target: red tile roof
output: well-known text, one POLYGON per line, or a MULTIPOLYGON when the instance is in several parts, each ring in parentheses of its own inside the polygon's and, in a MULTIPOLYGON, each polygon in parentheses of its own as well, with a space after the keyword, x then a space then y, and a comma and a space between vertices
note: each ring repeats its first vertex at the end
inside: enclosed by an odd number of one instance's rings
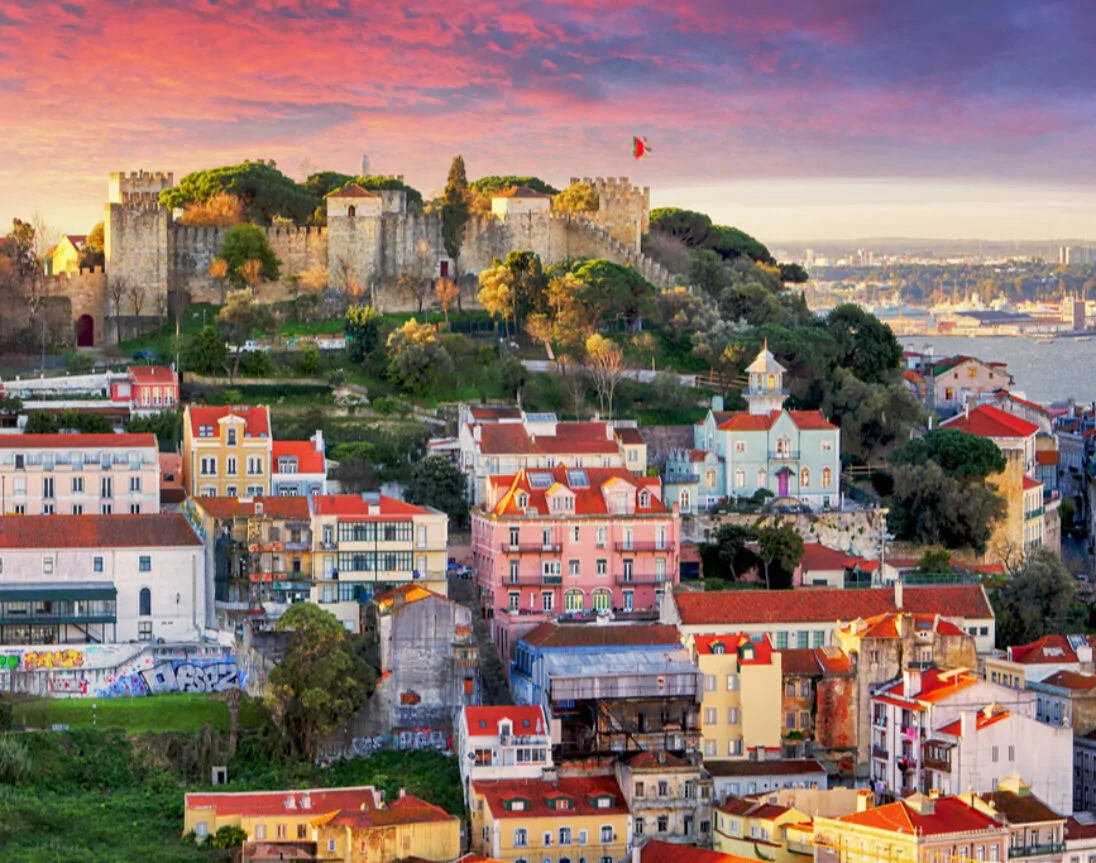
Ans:
POLYGON ((1042 487, 1044 484, 1036 480, 1029 476, 1025 475, 1022 480, 1022 488, 1025 490, 1030 490, 1042 487))
POLYGON ((615 778, 605 776, 564 777, 553 781, 533 779, 488 780, 472 782, 473 793, 484 797, 495 819, 528 819, 532 817, 557 817, 570 820, 577 816, 628 814, 628 809, 615 778), (502 803, 522 798, 527 803, 522 811, 508 811, 502 803), (607 808, 599 808, 590 802, 591 796, 612 797, 612 804, 607 808), (553 801, 560 797, 570 798, 571 809, 556 809, 553 801))
POLYGON ((126 373, 137 384, 178 384, 178 377, 175 371, 169 367, 163 366, 129 366, 126 373))
MULTIPOLYGON (((1014 646, 1007 648, 1007 656, 1009 661, 1025 664, 1064 663, 1074 663, 1079 661, 1074 649, 1066 635, 1051 634, 1043 637, 1029 644, 1014 646)), ((1083 636, 1088 646, 1096 648, 1096 635, 1083 636)))
POLYGON ((705 769, 713 776, 725 777, 740 776, 800 775, 825 774, 826 770, 818 761, 811 759, 794 759, 780 760, 772 760, 750 761, 746 760, 736 761, 704 761, 705 769))
POLYGON ((1036 434, 1039 430, 1037 426, 1021 418, 991 405, 982 405, 967 412, 963 412, 941 423, 941 427, 964 431, 981 437, 1001 439, 1008 438, 1026 438, 1036 434))
POLYGON ((830 646, 801 649, 787 649, 779 651, 782 675, 786 677, 816 677, 826 675, 844 675, 852 672, 852 662, 840 647, 830 646))
POLYGON ((328 194, 329 198, 369 198, 382 197, 377 191, 365 189, 357 183, 356 182, 328 194))
POLYGON ((307 496, 276 496, 259 498, 219 497, 196 497, 193 503, 214 518, 223 519, 255 516, 257 505, 261 506, 263 516, 273 518, 290 518, 309 519, 310 513, 307 496))
POLYGON ((734 634, 736 635, 706 636, 702 635, 694 637, 692 643, 698 654, 705 655, 714 655, 713 647, 718 644, 722 645, 723 651, 726 655, 738 655, 740 664, 745 665, 771 665, 773 649, 768 638, 752 641, 747 634, 734 634), (739 648, 747 644, 751 645, 753 649, 753 659, 742 659, 739 648))
POLYGON ((522 185, 506 189, 495 193, 492 197, 497 198, 551 198, 550 195, 538 192, 530 187, 522 185))
POLYGON ((720 422, 718 426, 719 430, 736 431, 757 431, 770 429, 780 416, 786 413, 799 430, 820 430, 837 429, 818 410, 813 411, 773 411, 768 414, 756 415, 745 412, 739 412, 732 414, 730 418, 720 422))
POLYGON ((941 797, 931 802, 933 810, 930 814, 921 814, 905 801, 901 801, 835 819, 844 823, 903 834, 929 836, 964 832, 973 833, 1004 829, 995 819, 967 805, 956 797, 941 797))
POLYGON ((755 858, 748 858, 700 848, 693 846, 656 840, 649 840, 642 848, 640 852, 640 863, 754 863, 755 858))
POLYGON ((1096 689, 1096 675, 1086 674, 1069 670, 1061 670, 1041 681, 1041 685, 1049 686, 1078 691, 1084 691, 1096 689))
MULTIPOLYGON (((984 709, 978 712, 976 718, 976 732, 1008 718, 1012 714, 1003 709, 998 712, 987 713, 984 709)), ((937 729, 937 733, 958 737, 962 737, 962 719, 958 718, 937 729)))
MULTIPOLYGON (((722 626, 752 623, 846 622, 896 610, 894 590, 883 588, 849 590, 818 588, 813 590, 773 591, 754 590, 707 592, 674 591, 673 595, 683 626, 718 625, 722 626)), ((989 619, 994 615, 981 585, 903 587, 903 610, 916 613, 940 614, 947 617, 971 619, 989 619)))
POLYGON ((487 480, 494 490, 506 489, 490 512, 494 515, 522 516, 517 497, 522 492, 527 496, 527 509, 536 509, 539 515, 549 515, 548 499, 562 491, 569 491, 574 497, 574 508, 566 512, 584 516, 610 514, 605 494, 612 492, 612 486, 618 484, 627 491, 633 502, 636 515, 668 515, 672 512, 661 499, 661 484, 658 478, 636 477, 625 468, 582 468, 588 481, 585 485, 573 485, 568 472, 576 468, 557 467, 552 469, 526 469, 513 476, 492 476, 487 480), (532 485, 531 474, 551 474, 551 486, 537 488, 532 485), (644 488, 650 492, 647 506, 639 505, 640 493, 644 488))
POLYGON ((945 636, 966 636, 965 630, 951 621, 937 615, 888 613, 863 620, 855 621, 843 627, 842 631, 857 635, 862 638, 900 638, 899 626, 902 618, 906 618, 914 631, 933 631, 945 636))
POLYGON ((846 569, 858 568, 864 572, 872 572, 880 566, 878 561, 865 559, 848 553, 827 547, 818 542, 804 543, 804 549, 800 564, 804 572, 821 571, 842 571, 846 569))
POLYGON ((311 441, 274 441, 272 447, 275 474, 281 474, 278 461, 279 457, 296 457, 298 461, 298 474, 325 474, 325 454, 317 449, 311 441))
POLYGON ((616 435, 619 441, 626 445, 644 445, 647 443, 637 428, 616 428, 616 435))
POLYGON ((645 750, 626 760, 627 766, 635 770, 690 767, 689 762, 677 756, 661 750, 656 751, 645 750))
POLYGON ((458 821, 457 816, 452 815, 441 808, 413 795, 405 794, 382 808, 362 809, 345 809, 313 822, 336 827, 347 827, 353 830, 448 821, 458 821))
POLYGON ((185 798, 186 810, 201 809, 212 809, 218 816, 239 815, 257 816, 295 813, 319 815, 345 809, 375 809, 379 802, 376 791, 370 786, 357 787, 251 792, 202 793, 186 793, 185 798), (292 808, 286 804, 291 798, 292 808))
POLYGON ((1096 821, 1089 823, 1081 823, 1075 817, 1071 817, 1065 821, 1064 834, 1066 841, 1074 841, 1084 839, 1096 839, 1096 821))
POLYGON ((1048 410, 1043 406, 1019 397, 1006 390, 1000 390, 1001 396, 1017 404, 1024 406, 1042 414, 1049 416, 1048 410))
POLYGON ((559 624, 548 621, 540 624, 522 637, 527 644, 545 648, 571 648, 575 647, 680 645, 680 634, 675 626, 664 624, 559 624))
POLYGON ((158 448, 154 433, 125 433, 123 434, 26 434, 0 435, 0 449, 49 449, 68 450, 158 448))
POLYGON ((270 437, 270 426, 269 409, 265 406, 217 406, 213 407, 197 406, 188 406, 186 412, 191 428, 191 435, 195 438, 199 438, 199 429, 204 426, 212 427, 216 435, 219 431, 218 422, 231 415, 244 419, 244 438, 257 438, 270 437))
POLYGON ((505 406, 475 406, 470 408, 470 413, 473 418, 480 421, 490 420, 511 419, 521 420, 522 416, 521 408, 505 406))
POLYGON ((375 495, 372 503, 361 495, 341 494, 337 495, 316 495, 311 498, 316 515, 350 516, 357 519, 405 517, 427 514, 429 511, 422 507, 407 503, 385 495, 375 495), (370 516, 370 505, 379 505, 380 515, 370 516))
POLYGON ((998 790, 994 792, 986 792, 979 795, 984 801, 992 803, 997 813, 1003 815, 1008 824, 1023 824, 1042 823, 1065 820, 1063 816, 1053 810, 1031 793, 1018 794, 1011 791, 998 790))
POLYGON ((616 440, 611 426, 603 422, 560 422, 555 425, 556 435, 529 434, 524 425, 517 423, 493 423, 480 426, 479 451, 489 455, 531 454, 550 455, 606 455, 619 453, 619 445, 616 440))
POLYGON ((888 703, 903 703, 934 704, 958 692, 979 683, 984 679, 962 669, 944 671, 932 668, 920 672, 921 683, 919 692, 915 695, 906 694, 904 678, 900 678, 894 683, 878 691, 878 695, 873 697, 889 699, 888 703))
POLYGON ((512 733, 516 735, 547 734, 547 728, 542 707, 521 705, 519 706, 470 706, 465 708, 465 715, 469 736, 498 736, 498 722, 508 718, 512 724, 512 733))
POLYGON ((0 548, 17 549, 39 548, 50 549, 191 547, 203 544, 182 514, 158 514, 76 515, 16 515, 0 517, 0 548))

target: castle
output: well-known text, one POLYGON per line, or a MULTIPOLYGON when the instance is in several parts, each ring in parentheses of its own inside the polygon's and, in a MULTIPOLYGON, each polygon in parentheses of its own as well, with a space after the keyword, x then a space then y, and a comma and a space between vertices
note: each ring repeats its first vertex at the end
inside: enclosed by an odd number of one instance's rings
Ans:
MULTIPOLYGON (((591 185, 598 192, 599 210, 583 214, 553 210, 551 197, 525 187, 507 190, 493 197, 491 214, 469 218, 458 261, 449 260, 442 243, 440 214, 409 211, 403 190, 372 191, 353 185, 327 197, 327 227, 264 227, 269 244, 281 262, 281 282, 263 288, 263 298, 270 302, 289 299, 288 287, 296 276, 318 265, 327 269, 329 286, 337 290, 370 290, 380 308, 390 311, 409 309, 410 298, 397 296, 392 287, 401 274, 423 279, 460 274, 475 274, 512 251, 532 250, 547 264, 571 258, 604 258, 632 267, 657 286, 672 287, 671 274, 641 252, 641 240, 649 225, 650 192, 622 178, 571 179, 591 185)), ((228 228, 183 226, 159 200, 160 193, 174 185, 172 172, 111 173, 104 222, 105 269, 51 277, 47 292, 69 299, 78 346, 107 344, 117 340, 118 319, 129 319, 132 327, 157 323, 151 315, 195 302, 221 302, 221 289, 208 274, 209 264, 218 255, 228 228), (124 297, 110 285, 127 285, 124 297)))

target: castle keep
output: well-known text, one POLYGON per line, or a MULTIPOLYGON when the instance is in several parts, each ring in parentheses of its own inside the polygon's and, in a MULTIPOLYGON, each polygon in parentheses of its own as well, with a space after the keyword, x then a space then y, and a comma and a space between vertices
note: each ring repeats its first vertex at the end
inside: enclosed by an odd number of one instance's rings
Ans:
MULTIPOLYGON (((412 302, 391 289, 399 275, 423 279, 478 272, 512 251, 532 250, 547 264, 574 257, 603 258, 632 267, 658 286, 672 287, 671 275, 641 252, 641 238, 649 227, 650 189, 633 186, 627 178, 583 178, 598 192, 599 210, 585 214, 553 211, 551 198, 524 187, 500 193, 493 199, 491 214, 469 219, 458 262, 448 259, 442 242, 440 214, 408 211, 406 193, 400 190, 372 191, 353 185, 327 198, 327 227, 270 227, 265 229, 269 244, 281 262, 282 282, 262 288, 264 300, 288 300, 287 287, 298 275, 317 265, 326 268, 331 289, 371 292, 384 310, 399 310, 412 302)), ((221 302, 221 289, 208 275, 209 264, 219 253, 227 228, 185 227, 159 201, 159 194, 174 185, 172 172, 111 173, 104 222, 106 270, 54 277, 49 291, 70 298, 78 345, 103 344, 116 340, 117 326, 107 326, 109 321, 130 316, 134 325, 170 304, 175 309, 192 302, 221 302), (127 285, 125 296, 117 298, 109 283, 127 285), (144 292, 134 303, 134 292, 144 292)))

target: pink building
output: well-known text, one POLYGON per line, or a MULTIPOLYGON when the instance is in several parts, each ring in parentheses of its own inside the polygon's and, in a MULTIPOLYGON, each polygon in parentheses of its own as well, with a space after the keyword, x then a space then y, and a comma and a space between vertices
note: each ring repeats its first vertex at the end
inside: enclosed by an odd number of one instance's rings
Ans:
POLYGON ((648 612, 654 615, 667 584, 677 583, 680 546, 678 505, 669 508, 662 499, 660 479, 635 476, 625 468, 558 468, 522 471, 512 476, 491 476, 485 483, 485 501, 471 511, 473 558, 484 614, 491 622, 493 638, 501 656, 508 658, 513 643, 541 622, 567 617, 606 613, 648 612))
POLYGON ((147 415, 176 408, 179 400, 179 384, 177 372, 170 367, 160 366, 131 366, 126 369, 126 381, 111 384, 111 396, 113 401, 123 401, 128 399, 133 415, 147 415))

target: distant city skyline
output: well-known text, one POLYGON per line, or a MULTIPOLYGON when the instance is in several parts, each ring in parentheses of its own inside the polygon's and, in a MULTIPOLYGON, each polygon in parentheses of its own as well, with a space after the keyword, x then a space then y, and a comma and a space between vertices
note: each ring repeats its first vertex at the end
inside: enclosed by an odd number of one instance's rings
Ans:
POLYGON ((57 5, 20 0, 0 0, 0 89, 9 123, 0 146, 0 224, 38 212, 57 229, 82 234, 101 218, 109 170, 169 170, 177 174, 252 158, 273 159, 292 177, 306 161, 315 168, 356 172, 365 141, 374 173, 400 173, 426 194, 440 189, 453 154, 464 154, 471 174, 534 173, 560 185, 571 176, 625 176, 652 189, 654 204, 696 208, 774 244, 805 237, 844 239, 875 235, 1031 240, 1096 237, 1096 117, 1091 109, 1096 69, 1096 7, 1084 0, 969 0, 960 4, 787 0, 701 0, 662 6, 625 0, 496 0, 476 5, 345 0, 68 0, 57 5), (638 162, 631 159, 631 135, 646 136, 654 155, 638 162))

